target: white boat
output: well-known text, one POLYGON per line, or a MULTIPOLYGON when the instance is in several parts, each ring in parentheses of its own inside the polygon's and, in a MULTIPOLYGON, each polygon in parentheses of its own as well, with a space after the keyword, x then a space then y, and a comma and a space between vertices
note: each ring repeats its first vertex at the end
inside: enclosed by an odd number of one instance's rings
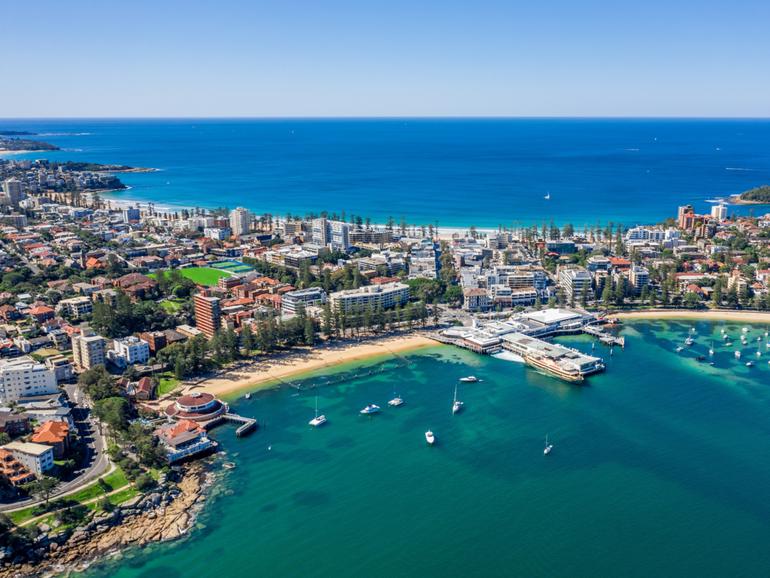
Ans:
POLYGON ((479 380, 476 376, 473 375, 469 376, 463 377, 459 379, 460 382, 471 383, 478 382, 479 380))
POLYGON ((729 335, 725 334, 723 334, 723 340, 725 341, 729 340, 729 335))
POLYGON ((322 425, 327 422, 327 418, 323 415, 318 415, 318 399, 316 395, 315 417, 308 422, 310 426, 317 427, 322 425))
POLYGON ((369 415, 374 414, 380 412, 381 408, 377 405, 375 404, 371 404, 360 410, 360 414, 365 415, 369 415))
POLYGON ((691 337, 687 337, 684 343, 688 346, 692 346, 695 342, 693 338, 691 337))
POLYGON ((425 432, 425 438, 428 444, 430 445, 434 445, 435 441, 435 437, 433 431, 429 430, 425 432))
POLYGON ((453 402, 452 409, 452 414, 456 414, 462 410, 463 408, 464 403, 461 401, 457 399, 457 386, 455 386, 453 402))
POLYGON ((405 403, 403 399, 399 396, 397 394, 394 398, 388 401, 388 405, 392 407, 398 407, 404 404, 405 403))
POLYGON ((749 327, 743 327, 742 330, 743 333, 748 333, 750 331, 749 327))
POLYGON ((734 353, 735 357, 738 359, 740 359, 741 355, 741 351, 737 350, 734 353))
POLYGON ((249 399, 251 398, 251 393, 246 393, 244 396, 244 398, 248 400, 249 399))
POLYGON ((548 192, 544 197, 545 200, 550 200, 551 196, 550 197, 550 192, 548 192))
POLYGON ((754 366, 754 362, 753 361, 749 361, 744 364, 748 367, 752 367, 754 366))
POLYGON ((713 356, 715 352, 713 348, 713 341, 709 349, 709 356, 713 356))
POLYGON ((678 353, 684 350, 684 348, 683 346, 679 346, 677 347, 676 347, 675 351, 678 353))
POLYGON ((550 454, 553 448, 553 444, 549 444, 548 436, 546 436, 545 440, 545 444, 543 452, 544 456, 550 454))

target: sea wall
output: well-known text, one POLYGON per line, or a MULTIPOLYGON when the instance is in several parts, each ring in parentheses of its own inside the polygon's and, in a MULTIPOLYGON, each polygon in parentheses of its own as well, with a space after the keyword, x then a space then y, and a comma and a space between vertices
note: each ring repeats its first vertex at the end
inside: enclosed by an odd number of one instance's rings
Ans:
POLYGON ((201 464, 193 464, 186 469, 178 482, 165 482, 153 491, 135 498, 119 506, 112 512, 103 512, 96 515, 86 524, 64 532, 46 528, 36 540, 35 547, 24 551, 16 551, 6 548, 0 552, 0 578, 27 578, 58 575, 83 570, 92 564, 127 547, 142 546, 156 542, 171 540, 181 537, 192 527, 195 517, 205 499, 205 490, 209 485, 211 476, 201 464))

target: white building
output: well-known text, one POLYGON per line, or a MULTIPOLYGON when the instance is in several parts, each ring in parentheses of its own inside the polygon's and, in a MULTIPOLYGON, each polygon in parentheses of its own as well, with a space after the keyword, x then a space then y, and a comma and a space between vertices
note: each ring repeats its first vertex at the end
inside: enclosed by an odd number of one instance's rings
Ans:
POLYGON ((291 315, 296 314, 300 306, 305 308, 312 306, 323 305, 326 301, 327 296, 324 290, 318 287, 309 288, 285 293, 282 297, 282 313, 291 315))
POLYGON ((727 207, 724 203, 720 203, 715 205, 711 207, 711 216, 715 219, 720 220, 718 221, 723 221, 727 219, 727 207))
POLYGON ((57 303, 56 308, 57 312, 65 311, 70 316, 75 319, 79 319, 93 312, 93 303, 91 299, 85 296, 80 296, 61 300, 57 303))
POLYGON ((229 228, 206 227, 204 230, 204 236, 211 239, 216 240, 224 240, 230 237, 231 232, 229 228))
POLYGON ((30 471, 37 476, 41 476, 45 472, 51 469, 54 464, 53 446, 29 442, 14 441, 1 447, 11 452, 16 459, 30 471))
POLYGON ((328 247, 334 250, 339 250, 346 251, 351 247, 350 238, 351 225, 342 221, 331 221, 325 218, 318 218, 312 220, 311 227, 311 238, 312 242, 322 247, 328 247))
POLYGON ((405 304, 409 298, 409 286, 403 283, 397 282, 388 284, 364 286, 358 289, 340 291, 330 294, 331 309, 343 311, 353 311, 362 309, 382 307, 384 309, 390 308, 405 304))
POLYGON ((22 397, 53 394, 59 392, 55 372, 27 355, 13 359, 0 360, 0 404, 6 404, 15 401, 22 397))
POLYGON ((134 336, 130 336, 122 339, 115 339, 113 342, 113 348, 108 354, 111 361, 119 367, 124 368, 129 365, 140 364, 144 364, 149 361, 150 353, 149 344, 145 341, 134 336))
POLYGON ((248 210, 242 207, 238 207, 230 212, 229 219, 230 223, 230 227, 234 236, 237 237, 248 234, 250 230, 253 219, 252 213, 248 210))
POLYGON ((89 329, 83 329, 81 334, 72 335, 72 343, 73 359, 76 366, 82 369, 90 369, 96 366, 105 364, 105 358, 106 340, 89 329))
POLYGON ((4 180, 2 187, 3 194, 0 203, 14 206, 18 206, 19 202, 24 199, 23 184, 22 182, 15 178, 4 180))
POLYGON ((644 267, 635 265, 631 267, 629 274, 629 281, 637 294, 641 293, 642 289, 649 284, 649 271, 644 267))
POLYGON ((577 300, 581 298, 583 294, 590 298, 592 291, 592 280, 591 276, 587 270, 581 267, 571 267, 567 268, 563 268, 559 271, 558 282, 559 286, 563 289, 568 300, 577 300))

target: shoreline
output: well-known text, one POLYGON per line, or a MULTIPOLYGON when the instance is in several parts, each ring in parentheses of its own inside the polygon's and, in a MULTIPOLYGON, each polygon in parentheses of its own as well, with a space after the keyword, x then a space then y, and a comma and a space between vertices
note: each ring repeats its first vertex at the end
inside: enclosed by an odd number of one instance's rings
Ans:
POLYGON ((421 334, 414 334, 405 336, 392 336, 369 340, 362 343, 347 343, 312 349, 295 350, 283 354, 247 362, 226 371, 221 375, 204 379, 178 391, 203 391, 219 397, 232 396, 236 394, 263 390, 280 385, 289 379, 327 369, 333 369, 348 363, 371 360, 379 357, 394 356, 441 344, 421 334))
POLYGON ((741 206, 759 205, 763 205, 767 206, 770 205, 770 202, 747 200, 742 199, 740 195, 732 195, 727 198, 727 204, 741 206))
POLYGON ((770 324, 770 312, 750 311, 734 311, 708 310, 704 311, 674 310, 647 310, 645 311, 634 311, 610 313, 607 317, 623 320, 645 319, 650 320, 680 319, 699 320, 730 321, 754 323, 766 323, 770 324))

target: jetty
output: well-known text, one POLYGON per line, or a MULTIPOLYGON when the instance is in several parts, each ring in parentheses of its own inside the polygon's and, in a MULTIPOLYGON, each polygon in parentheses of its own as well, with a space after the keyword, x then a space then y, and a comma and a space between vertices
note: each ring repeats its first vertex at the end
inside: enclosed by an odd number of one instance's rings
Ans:
POLYGON ((583 332, 598 338, 601 343, 610 346, 616 346, 625 347, 625 337, 613 335, 605 331, 603 327, 589 324, 582 327, 583 332))
POLYGON ((237 414, 230 413, 226 413, 222 416, 224 420, 241 424, 236 431, 236 436, 241 437, 247 435, 255 430, 257 426, 257 420, 253 418, 244 417, 237 414))

